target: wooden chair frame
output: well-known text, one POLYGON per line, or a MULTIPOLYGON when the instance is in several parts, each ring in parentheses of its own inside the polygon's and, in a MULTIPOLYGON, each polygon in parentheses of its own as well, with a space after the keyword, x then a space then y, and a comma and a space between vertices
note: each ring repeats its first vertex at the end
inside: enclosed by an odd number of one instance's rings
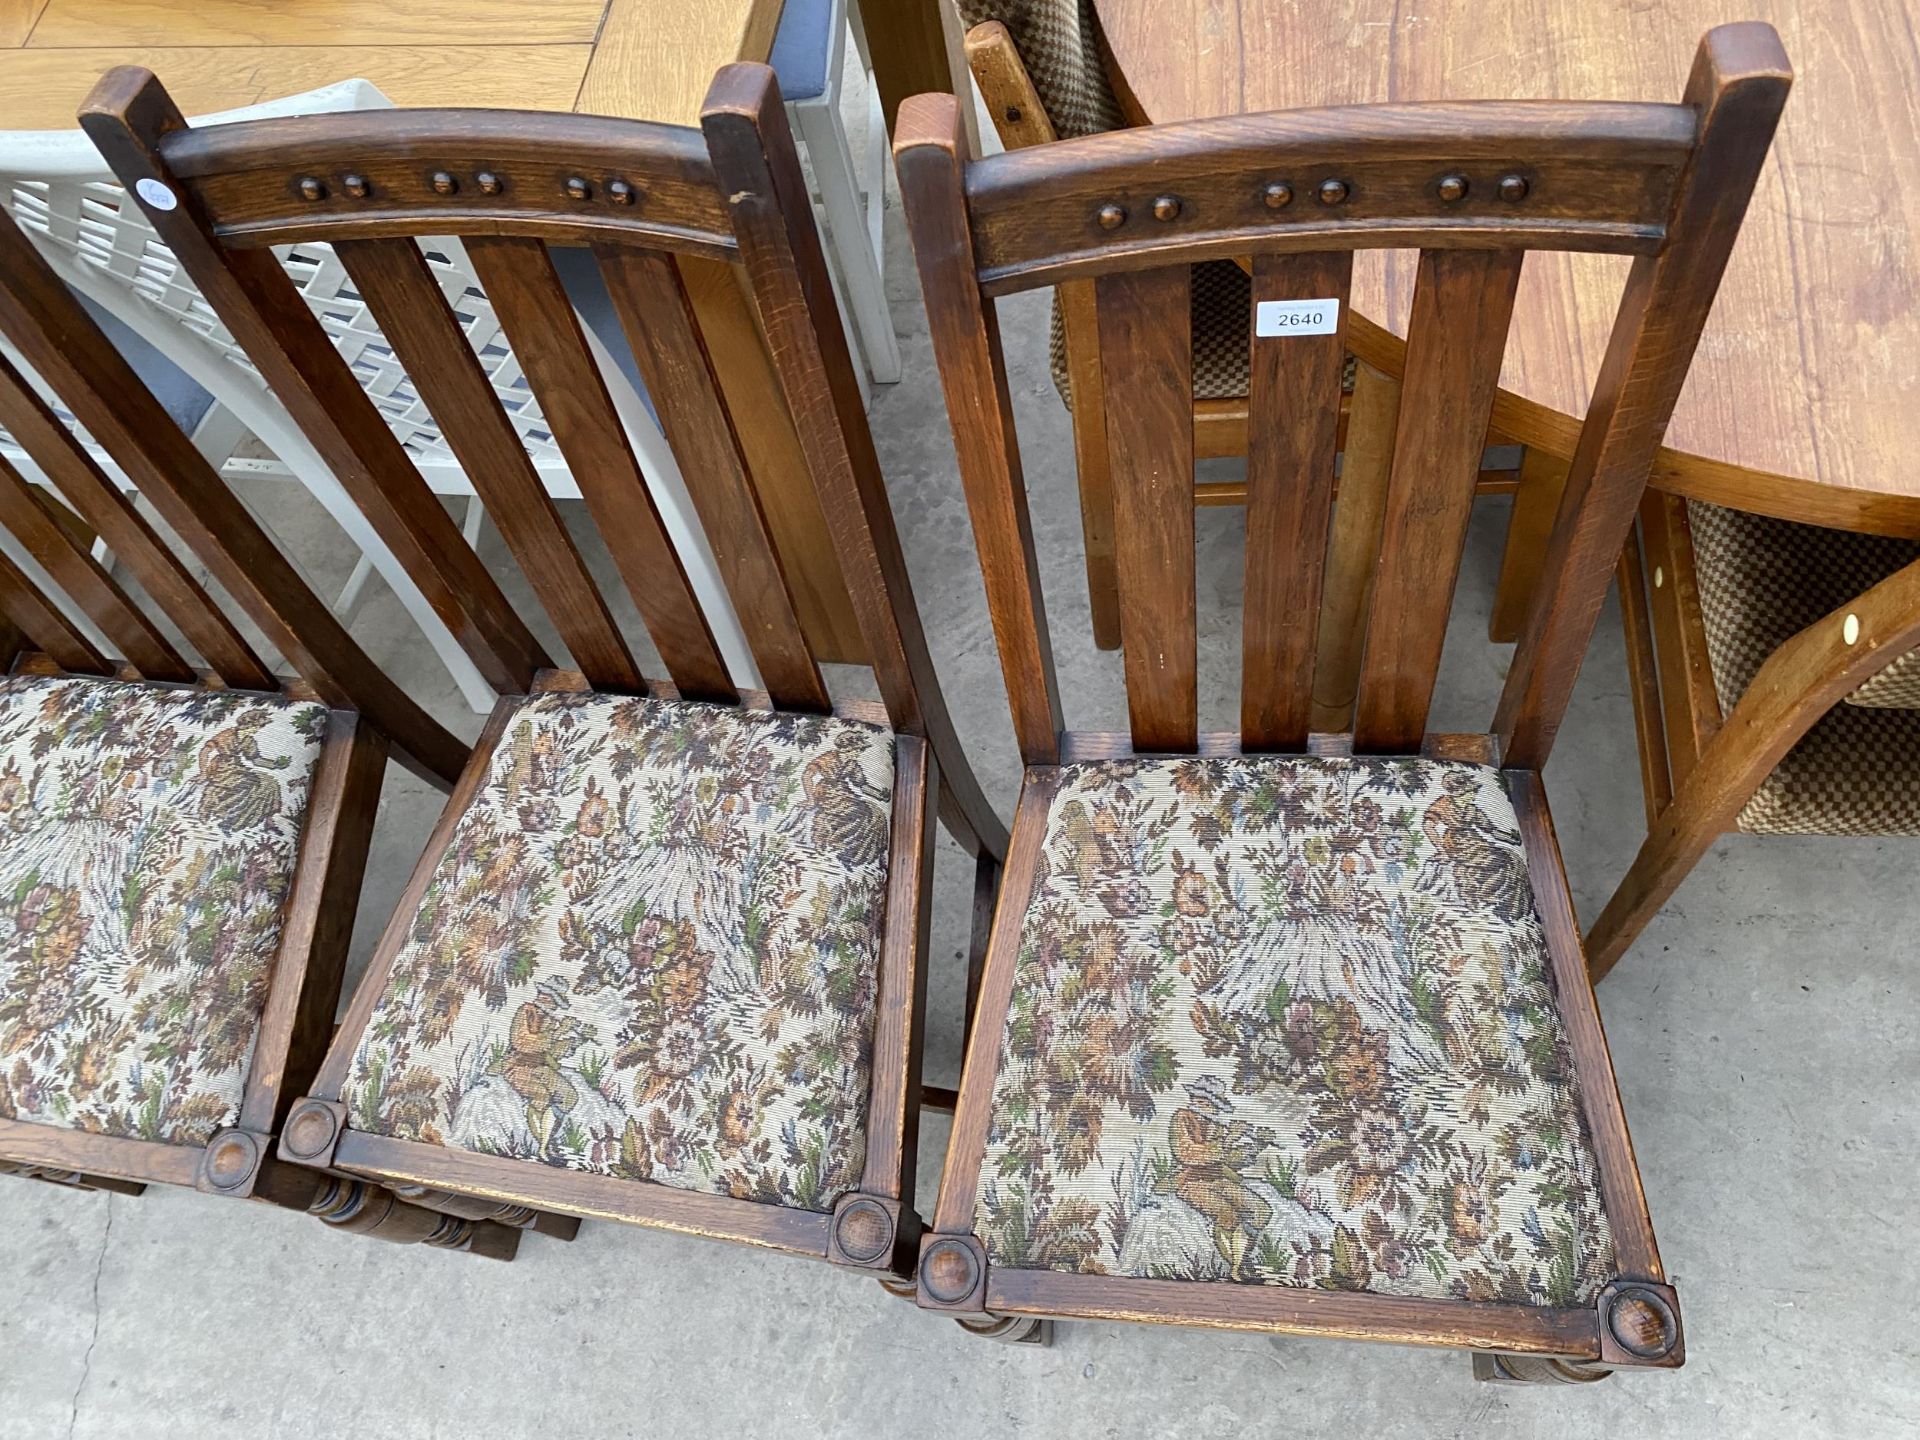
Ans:
POLYGON ((1644 1201, 1540 776, 1791 81, 1785 56, 1770 26, 1721 26, 1703 40, 1680 105, 1537 103, 1398 105, 1280 113, 1117 132, 971 162, 953 97, 920 96, 902 106, 894 151, 1026 772, 936 1214, 920 1255, 918 1302, 980 1324, 989 1316, 1119 1318, 1467 1347, 1504 1378, 1584 1378, 1610 1366, 1678 1366, 1684 1342, 1644 1201), (1620 1277, 1587 1309, 1548 1309, 1237 1284, 1206 1284, 994 1267, 972 1228, 1020 933, 1062 764, 1134 754, 1301 753, 1427 754, 1501 766, 1516 806, 1616 1242, 1620 1277), (1376 245, 1421 249, 1352 734, 1311 734, 1315 633, 1327 545, 1343 334, 1291 338, 1254 349, 1251 412, 1285 416, 1251 430, 1241 730, 1198 733, 1187 268, 1196 261, 1252 254, 1255 299, 1346 298, 1352 250, 1376 245), (1601 250, 1636 257, 1565 488, 1532 610, 1488 736, 1424 733, 1522 256, 1536 248, 1601 250), (1056 283, 1094 286, 1115 507, 1130 736, 1066 733, 1052 664, 993 298, 1056 283), (1277 182, 1304 192, 1334 178, 1347 186, 1340 206, 1268 207, 1264 195, 1277 182), (1471 174, 1473 200, 1446 195, 1441 179, 1471 174), (1506 175, 1523 181, 1527 203, 1495 198, 1506 175))
MULTIPOLYGON (((1070 281, 1057 289, 1074 403, 1072 421, 1092 622, 1097 647, 1112 650, 1120 645, 1112 492, 1094 293, 1089 281, 1070 281)), ((1342 396, 1336 449, 1348 455, 1336 490, 1366 496, 1355 507, 1377 515, 1383 495, 1406 343, 1384 327, 1357 316, 1348 319, 1348 349, 1360 366, 1353 393, 1342 396)), ((1512 510, 1488 638, 1506 644, 1518 639, 1559 501, 1566 462, 1528 448, 1518 469, 1481 469, 1476 493, 1514 495, 1512 510)), ((1004 149, 1011 151, 1056 142, 1056 132, 1005 24, 985 20, 965 36, 966 58, 1004 149)), ((1325 576, 1323 636, 1359 635, 1369 578, 1361 566, 1347 562, 1378 544, 1375 530, 1336 547, 1325 576)), ((1342 730, 1350 723, 1358 665, 1358 650, 1353 644, 1323 643, 1316 680, 1316 729, 1342 730)), ((1195 399, 1192 422, 1196 460, 1248 455, 1248 400, 1195 399)), ((1241 481, 1196 482, 1193 501, 1198 507, 1245 505, 1247 486, 1241 481)), ((1489 446, 1516 444, 1495 426, 1488 434, 1489 446)))
POLYGON ((990 904, 1007 838, 962 754, 929 657, 788 123, 770 68, 742 63, 716 77, 699 131, 640 122, 491 111, 386 111, 190 130, 151 74, 121 69, 102 79, 81 121, 215 307, 503 696, 454 789, 327 1056, 280 1134, 279 1157, 335 1176, 374 1180, 428 1206, 479 1219, 599 1216, 770 1247, 870 1270, 910 1273, 921 1227, 913 1208, 934 813, 976 858, 976 891, 990 904), (897 763, 866 1164, 861 1184, 828 1215, 404 1141, 350 1129, 340 1097, 351 1059, 430 878, 508 723, 528 695, 558 690, 640 694, 856 717, 894 730, 897 763), (831 532, 884 701, 834 705, 798 621, 689 292, 737 278, 754 303, 831 532), (541 648, 430 496, 288 284, 268 247, 293 238, 331 243, 420 387, 575 661, 564 671, 541 648), (735 690, 637 473, 554 273, 548 242, 591 246, 750 641, 767 693, 735 690), (462 237, 671 679, 643 678, 574 545, 512 436, 414 241, 418 235, 462 237))
POLYGON ((0 214, 0 334, 64 404, 297 674, 296 680, 278 677, 14 364, 0 358, 0 421, 53 485, 59 499, 49 499, 0 461, 0 522, 61 594, 41 590, 12 560, 0 561, 0 656, 13 674, 86 676, 319 700, 331 711, 314 776, 281 938, 236 1122, 199 1145, 174 1144, 0 1118, 0 1170, 85 1188, 137 1195, 148 1184, 172 1184, 313 1213, 338 1226, 495 1255, 511 1253, 517 1230, 468 1222, 408 1205, 381 1187, 336 1182, 272 1156, 273 1136, 309 1085, 331 1036, 381 783, 389 754, 442 789, 459 777, 468 751, 367 658, 131 369, 11 219, 0 214), (107 545, 199 656, 191 661, 90 553, 95 536, 107 545))
POLYGON ((1686 501, 1672 494, 1649 491, 1620 559, 1617 572, 1649 836, 1586 937, 1592 979, 1604 979, 1719 836, 1735 828, 1741 812, 1778 763, 1827 713, 1868 680, 1920 645, 1920 561, 1909 564, 1785 641, 1764 663, 1732 709, 1724 714, 1708 657, 1686 501))

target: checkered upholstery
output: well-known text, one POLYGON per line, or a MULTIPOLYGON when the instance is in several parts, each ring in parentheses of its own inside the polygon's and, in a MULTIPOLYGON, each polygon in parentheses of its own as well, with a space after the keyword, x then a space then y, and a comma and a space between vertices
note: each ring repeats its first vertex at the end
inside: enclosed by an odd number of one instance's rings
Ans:
MULTIPOLYGON (((1703 619, 1715 685, 1723 710, 1731 710, 1767 658, 1786 640, 1920 555, 1920 542, 1834 531, 1690 501, 1688 509, 1703 619)), ((1764 782, 1738 818, 1741 830, 1765 833, 1920 835, 1920 651, 1896 661, 1823 717, 1764 782)))
MULTIPOLYGON (((1232 260, 1197 264, 1192 269, 1191 310, 1194 397, 1198 400, 1244 398, 1249 392, 1248 318, 1250 311, 1250 277, 1232 260)), ((1049 355, 1052 378, 1069 410, 1072 403, 1064 324, 1056 297, 1053 313, 1049 355)))
POLYGON ((1122 128, 1124 122, 1099 57, 1093 0, 957 0, 958 12, 968 28, 994 20, 1005 25, 1058 137, 1071 138, 1122 128))

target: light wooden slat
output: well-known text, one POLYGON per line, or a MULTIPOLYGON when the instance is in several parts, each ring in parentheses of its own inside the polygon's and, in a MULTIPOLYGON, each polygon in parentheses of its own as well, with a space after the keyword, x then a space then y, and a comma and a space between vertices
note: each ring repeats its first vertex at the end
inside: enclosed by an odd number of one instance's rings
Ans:
POLYGON ((539 44, 592 43, 606 0, 376 0, 169 0, 51 0, 30 37, 33 48, 132 45, 286 46, 329 45, 377 48, 395 45, 434 45, 450 39, 465 43, 539 44))
POLYGON ((667 534, 550 255, 539 240, 501 236, 469 238, 466 249, 600 532, 678 689, 687 697, 732 702, 737 695, 709 627, 667 534))
POLYGON ((1252 338, 1250 344, 1248 487, 1241 727, 1249 751, 1296 750, 1305 745, 1310 728, 1317 642, 1338 438, 1346 308, 1352 268, 1351 251, 1256 256, 1252 282, 1252 302, 1325 301, 1338 312, 1331 333, 1252 338))
POLYGON ((1143 751, 1191 752, 1198 729, 1190 305, 1190 270, 1185 264, 1156 270, 1102 275, 1095 280, 1101 365, 1104 378, 1108 442, 1114 496, 1117 573, 1129 715, 1135 742, 1143 751))
POLYGON ((768 691, 781 706, 826 712, 831 700, 809 650, 762 514, 746 475, 734 423, 719 398, 713 367, 674 262, 670 256, 629 246, 595 246, 601 273, 699 517, 768 691))
POLYGON ((698 127, 705 96, 719 66, 740 60, 764 62, 769 56, 784 0, 700 0, 696 3, 663 3, 659 0, 611 0, 576 105, 583 112, 698 127))
POLYGON ((599 688, 637 692, 645 683, 605 602, 442 292, 422 251, 412 239, 335 241, 336 252, 407 371, 581 671, 599 688))
POLYGON ((49 0, 0 0, 0 48, 11 49, 25 44, 49 0))
POLYGON ((78 49, 0 49, 0 96, 5 98, 0 124, 12 129, 73 129, 78 108, 100 76, 118 64, 141 65, 164 76, 170 92, 185 111, 197 114, 245 106, 358 77, 367 79, 401 106, 476 106, 566 112, 573 108, 593 48, 589 45, 452 44, 381 47, 337 45, 254 48, 152 47, 126 44, 78 49))
POLYGON ((1522 261, 1521 251, 1422 251, 1410 321, 1408 346, 1380 554, 1369 618, 1355 717, 1355 744, 1362 753, 1411 753, 1424 734, 1522 261))

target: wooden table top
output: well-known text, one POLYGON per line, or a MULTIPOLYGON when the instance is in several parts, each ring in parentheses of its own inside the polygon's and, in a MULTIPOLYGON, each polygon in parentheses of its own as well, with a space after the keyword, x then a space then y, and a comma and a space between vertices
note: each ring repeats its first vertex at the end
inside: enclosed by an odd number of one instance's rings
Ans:
POLYGON ((767 59, 783 0, 0 0, 0 129, 72 128, 77 108, 99 74, 117 64, 141 64, 156 72, 188 115, 247 105, 358 76, 373 82, 398 105, 504 107, 594 113, 694 125, 715 70, 730 61, 767 59))
MULTIPOLYGON (((1416 0, 1094 0, 1128 105, 1137 120, 1167 121, 1291 107, 1382 101, 1524 98, 1678 100, 1699 37, 1717 22, 1763 18, 1778 28, 1797 76, 1791 98, 1672 426, 1658 480, 1676 490, 1798 518, 1920 536, 1920 49, 1910 0, 1416 0)), ((1535 253, 1526 264, 1502 386, 1564 417, 1584 415, 1628 262, 1619 258, 1535 253)), ((1412 258, 1400 252, 1363 252, 1353 280, 1355 309, 1401 331, 1411 296, 1412 258)))

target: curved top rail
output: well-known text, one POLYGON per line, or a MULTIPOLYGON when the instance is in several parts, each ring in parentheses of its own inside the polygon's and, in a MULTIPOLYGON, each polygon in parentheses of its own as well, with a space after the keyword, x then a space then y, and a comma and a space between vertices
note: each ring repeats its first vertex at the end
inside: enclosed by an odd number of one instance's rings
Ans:
POLYGON ((626 238, 680 252, 725 257, 738 249, 700 131, 639 121, 518 111, 443 109, 374 111, 259 121, 174 131, 160 140, 160 154, 172 176, 191 186, 216 235, 231 244, 258 246, 340 238, 511 233, 573 243, 626 238))
POLYGON ((998 155, 967 166, 966 193, 981 289, 1000 295, 1093 273, 1272 251, 1356 248, 1547 248, 1648 254, 1661 247, 1678 178, 1695 142, 1699 115, 1691 105, 1536 101, 1372 105, 1277 112, 1111 132, 998 155))

